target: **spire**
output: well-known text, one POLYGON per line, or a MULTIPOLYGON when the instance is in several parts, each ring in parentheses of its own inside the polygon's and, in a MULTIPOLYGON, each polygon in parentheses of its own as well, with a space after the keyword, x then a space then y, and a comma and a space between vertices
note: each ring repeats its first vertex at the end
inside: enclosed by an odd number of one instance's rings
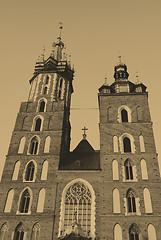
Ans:
POLYGON ((59 23, 60 27, 59 25, 59 35, 57 39, 57 42, 53 42, 52 46, 53 48, 51 56, 52 54, 52 58, 53 56, 57 61, 61 61, 63 57, 62 51, 64 47, 64 44, 61 40, 62 31, 63 27, 62 23, 59 23))

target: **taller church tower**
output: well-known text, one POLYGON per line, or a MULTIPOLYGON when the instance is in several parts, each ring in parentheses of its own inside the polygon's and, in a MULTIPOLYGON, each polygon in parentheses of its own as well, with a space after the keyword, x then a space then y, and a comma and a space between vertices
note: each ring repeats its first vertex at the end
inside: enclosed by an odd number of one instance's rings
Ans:
POLYGON ((64 44, 59 35, 57 42, 53 44, 53 51, 49 58, 36 63, 34 74, 30 81, 31 86, 27 102, 22 102, 17 117, 8 152, 0 186, 0 240, 90 240, 161 240, 161 184, 151 121, 146 90, 146 86, 140 83, 135 84, 128 80, 127 66, 121 62, 115 66, 114 78, 115 80, 113 84, 100 87, 98 96, 100 116, 100 150, 94 150, 88 141, 85 132, 83 138, 74 150, 70 153, 70 120, 69 122, 71 97, 73 90, 72 84, 74 72, 71 68, 70 63, 66 58, 64 51, 64 44))

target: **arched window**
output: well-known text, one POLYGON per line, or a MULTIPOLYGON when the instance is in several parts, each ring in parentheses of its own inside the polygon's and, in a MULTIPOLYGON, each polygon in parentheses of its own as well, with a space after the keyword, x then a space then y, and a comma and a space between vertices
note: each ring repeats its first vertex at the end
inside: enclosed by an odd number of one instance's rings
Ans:
POLYGON ((136 225, 138 224, 132 224, 129 229, 129 240, 139 240, 140 230, 138 226, 136 225))
POLYGON ((148 227, 148 240, 157 240, 155 227, 151 224, 149 224, 148 227))
POLYGON ((127 199, 127 209, 128 213, 136 213, 136 201, 134 192, 130 189, 127 193, 127 197, 126 195, 127 199))
POLYGON ((20 199, 19 210, 20 213, 29 213, 30 204, 31 202, 31 198, 28 188, 24 190, 22 194, 20 199))
POLYGON ((127 137, 126 136, 123 140, 124 153, 125 152, 131 152, 131 143, 129 138, 127 137))
POLYGON ((32 240, 39 240, 40 238, 40 227, 39 223, 35 223, 33 226, 32 230, 31 239, 32 240))
POLYGON ((114 240, 122 240, 122 229, 120 225, 118 224, 117 223, 114 227, 114 240))
POLYGON ((18 178, 19 171, 20 167, 20 161, 16 161, 16 163, 15 163, 12 177, 12 180, 17 180, 18 178))
POLYGON ((29 153, 32 154, 37 154, 38 152, 39 142, 37 137, 36 136, 32 138, 30 144, 29 153))
POLYGON ((2 224, 4 225, 1 226, 0 233, 0 240, 7 240, 8 239, 7 235, 8 229, 8 225, 6 222, 2 224))
POLYGON ((141 161, 141 171, 142 179, 144 180, 148 180, 148 175, 146 162, 143 158, 141 161))
POLYGON ((117 136, 113 136, 113 150, 114 152, 118 152, 119 148, 118 150, 118 137, 117 136))
POLYGON ((40 131, 41 129, 41 125, 42 121, 39 117, 38 119, 37 117, 35 125, 35 129, 33 130, 37 131, 40 131))
POLYGON ((120 196, 119 191, 116 187, 113 191, 113 212, 116 213, 120 213, 120 196))
POLYGON ((136 110, 137 112, 137 117, 138 121, 143 121, 143 114, 142 109, 139 105, 136 110))
POLYGON ((139 136, 140 148, 140 152, 145 152, 145 150, 144 139, 142 135, 139 136))
POLYGON ((13 189, 9 190, 9 191, 7 195, 5 207, 4 212, 10 212, 12 207, 12 205, 14 194, 14 190, 13 189))
POLYGON ((18 154, 22 154, 24 150, 25 143, 26 139, 25 137, 22 137, 20 140, 18 151, 18 154))
POLYGON ((40 104, 39 108, 39 112, 44 112, 45 111, 45 107, 46 103, 43 101, 41 101, 40 104))
POLYGON ((49 82, 49 76, 47 76, 46 79, 45 84, 48 84, 49 82))
POLYGON ((26 167, 24 180, 27 181, 34 181, 35 179, 35 165, 33 161, 30 161, 27 165, 26 167))
POLYGON ((37 212, 40 212, 38 213, 43 212, 45 199, 45 190, 43 187, 39 192, 38 203, 37 208, 37 212))
POLYGON ((151 199, 150 193, 148 189, 146 188, 144 188, 143 193, 144 198, 145 210, 146 213, 153 213, 151 199))
POLYGON ((44 94, 47 94, 47 89, 49 88, 45 87, 44 88, 44 94))
POLYGON ((119 175, 118 164, 117 160, 113 160, 112 163, 113 176, 113 180, 119 180, 119 175))
POLYGON ((51 139, 50 136, 47 136, 45 140, 44 153, 49 153, 50 147, 50 143, 51 139))
POLYGON ((22 127, 21 129, 24 130, 28 130, 28 123, 27 123, 28 121, 28 117, 26 116, 23 118, 22 127))
POLYGON ((122 122, 128 122, 128 114, 126 110, 124 109, 122 109, 121 112, 121 118, 122 122))
POLYGON ((61 233, 65 234, 66 229, 73 223, 74 219, 81 225, 81 227, 84 231, 84 232, 88 233, 90 237, 95 238, 95 204, 94 193, 93 189, 89 183, 84 180, 80 179, 75 179, 66 186, 64 190, 62 195, 61 210, 60 222, 59 231, 59 235, 61 235, 61 233))
POLYGON ((128 180, 133 180, 134 179, 133 174, 133 165, 129 159, 128 158, 125 162, 124 166, 125 168, 125 179, 128 180))
POLYGON ((15 230, 14 235, 14 240, 24 240, 24 232, 25 234, 24 229, 22 223, 19 223, 15 230))
POLYGON ((49 118, 49 123, 48 128, 49 130, 53 130, 54 128, 54 116, 52 114, 49 118))
POLYGON ((43 163, 42 171, 41 176, 41 180, 47 180, 48 166, 48 162, 46 159, 43 163))

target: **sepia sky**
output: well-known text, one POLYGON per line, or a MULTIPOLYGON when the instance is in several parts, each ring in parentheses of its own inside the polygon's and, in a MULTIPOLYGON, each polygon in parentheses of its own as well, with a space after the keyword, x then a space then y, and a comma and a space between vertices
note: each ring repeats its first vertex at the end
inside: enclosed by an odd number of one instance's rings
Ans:
POLYGON ((161 0, 121 0, 123 1, 115 0, 63 0, 59 1, 53 0, 30 0, 26 1, 22 0, 17 0, 13 1, 5 1, 1 2, 0 14, 1 32, 0 43, 1 89, 0 100, 1 118, 0 131, 1 135, 0 142, 0 161, 3 163, 8 150, 11 134, 13 130, 17 114, 19 110, 20 102, 27 101, 29 89, 29 80, 32 76, 35 64, 38 57, 42 54, 43 47, 45 44, 45 59, 50 55, 53 41, 56 41, 59 31, 59 22, 63 23, 62 41, 66 44, 67 50, 72 56, 72 63, 75 67, 74 88, 74 92, 72 96, 72 104, 71 117, 72 133, 71 150, 77 145, 82 138, 82 129, 85 125, 88 129, 87 134, 87 138, 91 144, 95 149, 99 149, 99 134, 98 99, 97 97, 98 89, 104 82, 106 76, 110 85, 114 81, 113 74, 114 67, 118 60, 118 56, 122 55, 122 61, 127 65, 129 74, 129 80, 136 83, 136 70, 139 76, 139 81, 146 85, 148 89, 150 109, 154 130, 154 134, 158 153, 161 154, 161 130, 160 126, 161 110, 161 76, 160 72, 161 66, 161 0))

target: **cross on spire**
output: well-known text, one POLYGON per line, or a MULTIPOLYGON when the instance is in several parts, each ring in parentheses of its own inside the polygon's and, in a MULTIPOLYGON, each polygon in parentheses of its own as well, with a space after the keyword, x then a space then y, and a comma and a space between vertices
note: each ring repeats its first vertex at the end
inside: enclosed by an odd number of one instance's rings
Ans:
POLYGON ((83 134, 83 139, 86 139, 86 135, 87 137, 86 132, 88 129, 85 127, 81 129, 84 131, 83 134))

